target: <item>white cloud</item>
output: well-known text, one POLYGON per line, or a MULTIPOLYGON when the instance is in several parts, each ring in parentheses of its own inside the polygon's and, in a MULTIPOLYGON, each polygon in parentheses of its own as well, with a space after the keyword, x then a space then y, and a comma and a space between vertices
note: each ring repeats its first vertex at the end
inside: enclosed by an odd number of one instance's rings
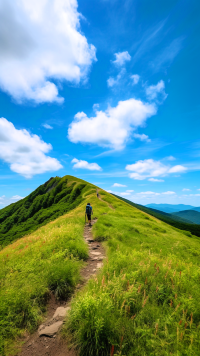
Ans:
POLYGON ((166 191, 168 192, 163 192, 162 194, 166 195, 170 195, 177 194, 175 192, 171 191, 166 191))
POLYGON ((173 161, 177 159, 173 156, 169 156, 165 158, 168 159, 166 160, 173 161))
POLYGON ((25 198, 18 195, 13 196, 10 198, 9 198, 4 195, 0 197, 0 205, 2 205, 2 207, 0 208, 2 208, 18 201, 22 199, 23 199, 25 198))
POLYGON ((178 173, 176 172, 182 173, 186 172, 187 168, 183 166, 179 165, 172 167, 163 164, 162 162, 153 160, 154 159, 148 159, 144 160, 141 160, 136 162, 136 163, 129 165, 126 166, 126 170, 134 172, 129 174, 130 178, 132 178, 136 180, 143 180, 147 178, 149 178, 162 177, 172 173, 178 173))
POLYGON ((146 94, 148 99, 151 100, 155 100, 159 95, 164 101, 167 97, 167 94, 165 92, 165 84, 163 80, 161 80, 156 84, 158 85, 152 85, 146 88, 146 94))
POLYGON ((183 188, 182 191, 191 191, 191 190, 187 188, 183 188))
POLYGON ((138 195, 142 195, 147 196, 145 195, 150 196, 156 196, 160 195, 160 193, 149 191, 145 191, 147 192, 141 192, 136 194, 138 195))
POLYGON ((105 111, 96 111, 95 116, 88 118, 84 112, 79 112, 75 115, 74 120, 70 125, 68 131, 68 136, 69 140, 75 143, 81 142, 84 143, 98 144, 99 146, 113 148, 111 149, 119 150, 123 149, 131 134, 134 130, 140 126, 143 126, 148 118, 156 114, 157 110, 156 106, 153 104, 143 103, 142 101, 131 98, 131 99, 123 101, 119 101, 116 107, 110 107, 105 111))
POLYGON ((53 127, 48 124, 43 124, 42 126, 46 128, 47 129, 53 129, 53 127))
POLYGON ((103 169, 96 163, 88 163, 88 162, 83 160, 79 160, 75 158, 70 162, 74 164, 73 167, 74 168, 82 169, 95 170, 99 171, 103 169))
POLYGON ((115 183, 111 186, 114 187, 125 187, 127 186, 122 184, 116 183, 115 183))
POLYGON ((163 179, 149 178, 148 180, 152 182, 164 182, 164 180, 163 179))
POLYGON ((123 66, 125 63, 126 62, 131 60, 131 57, 129 53, 127 52, 129 51, 123 51, 125 52, 121 52, 115 53, 115 55, 116 59, 112 62, 117 66, 123 66))
POLYGON ((187 169, 187 168, 181 165, 177 165, 175 166, 171 168, 170 167, 169 173, 182 173, 186 171, 187 169))
POLYGON ((127 192, 131 193, 135 191, 133 190, 126 190, 126 192, 127 192))
POLYGON ((138 195, 153 196, 168 195, 172 195, 176 194, 175 192, 171 191, 164 192, 158 193, 159 192, 145 191, 147 192, 141 192, 136 194, 138 195))
POLYGON ((64 80, 69 82, 78 83, 82 80, 86 80, 89 69, 92 63, 96 58, 95 53, 96 51, 94 45, 89 45, 86 38, 80 30, 80 19, 82 15, 77 10, 77 0, 40 0, 30 1, 20 0, 16 1, 6 0, 0 0, 0 41, 1 45, 0 60, 0 86, 2 90, 8 93, 17 101, 21 102, 25 99, 32 100, 37 103, 46 102, 56 102, 61 103, 64 99, 59 97, 58 88, 55 83, 55 80, 60 81, 64 80))
POLYGON ((117 193, 122 196, 127 196, 131 195, 131 193, 126 191, 127 192, 123 192, 117 193))
POLYGON ((148 136, 144 134, 140 134, 134 133, 133 136, 135 138, 137 138, 142 141, 151 142, 151 138, 150 140, 148 136))
POLYGON ((138 84, 140 77, 138 74, 134 74, 133 76, 132 74, 130 78, 133 80, 133 85, 134 85, 138 84))
POLYGON ((63 167, 58 160, 50 157, 46 155, 52 148, 51 144, 48 144, 41 140, 39 136, 30 133, 24 129, 19 130, 15 128, 13 124, 4 118, 0 118, 0 159, 1 159, 10 165, 10 169, 15 172, 18 173, 27 178, 31 178, 34 174, 40 174, 49 171, 56 171, 63 167))
POLYGON ((196 189, 199 190, 200 192, 200 189, 196 189))
POLYGON ((122 68, 120 72, 119 73, 116 78, 110 77, 108 78, 107 83, 108 87, 112 87, 118 85, 121 79, 124 75, 126 72, 125 68, 122 68))
POLYGON ((94 103, 96 104, 93 104, 93 110, 95 111, 99 108, 99 104, 98 103, 94 103))
POLYGON ((10 198, 13 200, 17 200, 17 201, 22 199, 24 198, 18 195, 16 195, 10 198))

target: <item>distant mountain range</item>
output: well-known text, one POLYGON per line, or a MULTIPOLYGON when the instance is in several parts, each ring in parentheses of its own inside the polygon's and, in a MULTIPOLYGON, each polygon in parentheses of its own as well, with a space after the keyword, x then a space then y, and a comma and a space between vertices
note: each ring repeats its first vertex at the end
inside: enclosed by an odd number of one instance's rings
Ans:
POLYGON ((187 223, 200 224, 200 207, 196 207, 189 205, 179 204, 175 205, 169 204, 152 204, 154 203, 146 205, 146 207, 158 212, 161 213, 169 214, 169 217, 171 217, 171 219, 176 219, 178 218, 187 223))
MULTIPOLYGON (((190 232, 193 235, 200 237, 200 224, 195 223, 187 218, 178 216, 172 213, 167 213, 157 209, 155 209, 145 206, 138 204, 136 204, 126 199, 121 197, 114 194, 113 195, 140 210, 148 214, 153 216, 162 221, 178 229, 185 231, 184 233, 187 234, 190 232)), ((171 204, 149 204, 149 205, 158 207, 159 205, 163 206, 167 206, 171 204)), ((179 205, 172 205, 180 208, 181 207, 186 207, 186 205, 181 204, 179 205)), ((191 235, 186 235, 189 236, 191 235)))
POLYGON ((196 224, 200 224, 200 213, 199 211, 191 210, 183 210, 185 211, 181 211, 171 214, 171 215, 184 219, 188 220, 196 224))
POLYGON ((175 205, 169 204, 155 204, 154 203, 146 205, 146 207, 153 209, 159 210, 169 214, 172 213, 179 212, 187 210, 192 210, 200 212, 200 207, 196 207, 189 205, 179 204, 175 205))

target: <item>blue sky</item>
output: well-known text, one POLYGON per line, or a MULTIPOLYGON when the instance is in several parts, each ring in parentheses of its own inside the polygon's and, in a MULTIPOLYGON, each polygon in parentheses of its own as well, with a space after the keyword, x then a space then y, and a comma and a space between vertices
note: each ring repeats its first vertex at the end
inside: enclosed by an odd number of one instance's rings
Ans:
POLYGON ((94 2, 79 0, 41 0, 29 1, 19 0, 16 4, 10 0, 0 0, 0 202, 1 208, 25 196, 53 176, 74 175, 140 204, 158 203, 185 204, 200 206, 200 119, 199 88, 200 76, 199 65, 200 61, 199 36, 200 24, 199 20, 200 4, 197 0, 184 1, 141 1, 98 0, 94 2))

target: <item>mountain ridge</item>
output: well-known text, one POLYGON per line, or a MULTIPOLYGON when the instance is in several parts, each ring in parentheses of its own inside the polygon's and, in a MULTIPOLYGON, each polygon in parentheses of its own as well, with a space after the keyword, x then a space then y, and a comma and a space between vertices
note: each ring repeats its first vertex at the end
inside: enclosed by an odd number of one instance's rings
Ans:
MULTIPOLYGON (((81 203, 82 199, 81 195, 86 185, 84 181, 68 175, 61 178, 59 177, 50 178, 48 181, 41 185, 26 197, 15 203, 13 203, 6 207, 0 210, 0 246, 5 246, 17 239, 35 230, 69 211, 73 209, 81 203)), ((91 188, 95 186, 90 184, 91 188)))
POLYGON ((195 224, 200 224, 200 212, 196 211, 191 209, 192 210, 185 210, 178 212, 176 212, 172 214, 171 215, 185 219, 187 219, 194 223, 195 224))
POLYGON ((167 213, 180 212, 178 211, 189 210, 193 210, 200 211, 200 207, 195 207, 190 205, 180 204, 160 204, 153 203, 145 205, 146 207, 151 208, 162 211, 167 213), (199 210, 196 210, 197 209, 199 210))
MULTIPOLYGON (((85 181, 68 176, 67 188, 74 184, 68 199, 80 184, 85 185, 79 196, 79 204, 74 208, 7 246, 0 251, 0 340, 0 354, 4 356, 16 355, 22 343, 22 337, 37 329, 44 319, 44 313, 50 295, 66 300, 73 295, 71 307, 62 331, 63 341, 67 347, 67 340, 72 341, 81 356, 111 355, 111 351, 128 356, 161 355, 161 340, 165 355, 174 354, 186 355, 190 349, 190 356, 198 356, 200 335, 199 324, 199 300, 200 290, 199 279, 200 239, 193 235, 188 231, 181 231, 149 214, 110 194, 102 189, 98 189, 100 200, 96 195, 97 187, 85 181), (80 287, 81 279, 80 272, 88 258, 89 250, 84 239, 85 217, 85 205, 89 201, 92 205, 96 222, 92 228, 93 239, 100 242, 105 246, 106 258, 103 262, 103 266, 82 291, 74 293, 75 289, 80 287), (177 334, 180 338, 178 343, 177 334)), ((56 197, 60 192, 53 194, 56 203, 56 197)))

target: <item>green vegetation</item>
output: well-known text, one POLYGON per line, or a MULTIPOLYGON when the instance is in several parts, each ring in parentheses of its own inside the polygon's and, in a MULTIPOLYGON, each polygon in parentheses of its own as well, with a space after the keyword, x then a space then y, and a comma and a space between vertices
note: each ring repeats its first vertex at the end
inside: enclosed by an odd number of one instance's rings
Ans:
MULTIPOLYGON (((94 186, 73 177, 67 176, 59 180, 62 184, 68 182, 68 187, 73 188, 70 195, 69 200, 73 197, 75 203, 82 201, 82 204, 74 210, 51 222, 25 237, 19 239, 15 242, 0 251, 0 355, 9 355, 13 352, 13 343, 17 337, 24 333, 25 330, 31 331, 35 329, 42 320, 42 314, 45 310, 45 306, 52 291, 57 298, 62 298, 67 299, 80 279, 80 269, 84 261, 88 256, 88 248, 83 239, 84 217, 85 202, 84 197, 94 186), (76 199, 78 188, 82 193, 76 199)), ((44 188, 44 184, 31 194, 31 197, 38 196, 38 189, 44 188)), ((15 210, 19 203, 12 204, 12 209, 15 210)), ((54 202, 60 194, 60 191, 54 196, 54 202)), ((45 186, 50 186, 49 182, 45 186)))
POLYGON ((40 186, 33 192, 25 198, 0 210, 0 246, 4 247, 13 241, 35 230, 76 207, 81 203, 82 199, 81 193, 85 185, 84 183, 77 184, 73 181, 73 177, 67 176, 61 178, 58 177, 52 178, 44 184, 40 186))
POLYGON ((64 331, 67 335, 71 334, 72 341, 77 347, 81 356, 109 356, 113 350, 115 355, 138 356, 166 356, 170 355, 193 356, 200 354, 200 311, 199 306, 200 284, 200 240, 194 237, 190 238, 181 232, 108 194, 100 191, 100 195, 104 201, 104 211, 107 215, 102 214, 102 205, 93 202, 98 221, 92 229, 96 240, 103 241, 107 250, 108 259, 104 262, 104 266, 96 278, 92 279, 86 287, 73 299, 71 312, 64 331), (115 210, 109 208, 110 203, 115 210))
POLYGON ((200 212, 193 210, 185 210, 183 211, 177 212, 172 214, 173 216, 178 217, 189 220, 193 223, 198 224, 200 224, 200 212))
POLYGON ((134 203, 126 199, 113 194, 113 196, 117 197, 117 198, 142 211, 150 215, 155 217, 160 220, 178 229, 183 230, 186 232, 188 232, 188 236, 194 235, 200 237, 200 225, 195 224, 191 223, 185 223, 186 220, 178 216, 176 216, 172 214, 165 213, 155 209, 148 208, 144 206, 137 204, 134 203))
POLYGON ((80 269, 88 255, 88 249, 83 238, 85 204, 89 201, 93 207, 95 215, 98 219, 93 228, 93 233, 96 240, 103 241, 107 254, 102 270, 74 297, 70 314, 63 332, 77 347, 81 356, 109 356, 111 352, 115 355, 134 356, 195 356, 200 354, 200 311, 199 306, 200 284, 200 240, 187 231, 181 231, 145 213, 104 191, 99 192, 102 200, 97 199, 95 186, 70 176, 62 178, 67 184, 67 188, 73 185, 73 191, 83 184, 79 198, 80 204, 73 210, 4 248, 0 253, 0 355, 7 356, 16 352, 15 342, 19 343, 18 337, 26 331, 34 331, 41 321, 50 292, 54 293, 59 298, 67 298, 73 291, 80 278, 80 269))

